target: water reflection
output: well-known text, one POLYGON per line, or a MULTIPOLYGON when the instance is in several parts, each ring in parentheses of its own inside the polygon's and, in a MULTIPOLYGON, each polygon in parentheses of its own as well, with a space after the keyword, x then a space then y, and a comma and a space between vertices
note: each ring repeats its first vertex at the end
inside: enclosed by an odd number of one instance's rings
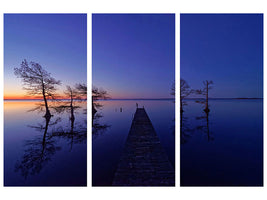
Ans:
POLYGON ((168 156, 173 166, 175 162, 175 137, 174 130, 175 132, 174 122, 175 112, 173 100, 107 100, 99 102, 103 105, 101 110, 93 117, 92 156, 92 186, 111 186, 113 179, 119 160, 124 148, 125 144, 131 125, 134 114, 136 110, 137 104, 140 108, 144 107, 153 125, 162 145, 168 156))
POLYGON ((94 139, 100 135, 106 132, 109 127, 111 127, 111 125, 109 125, 102 123, 101 123, 100 119, 104 116, 100 113, 95 113, 94 115, 93 113, 92 122, 92 131, 93 139, 94 139))
POLYGON ((194 100, 187 100, 188 105, 185 111, 181 115, 181 160, 181 186, 260 186, 263 182, 263 115, 262 111, 263 107, 263 103, 262 99, 248 100, 226 99, 214 99, 209 101, 209 105, 213 109, 209 112, 204 112, 201 104, 196 103, 194 100), (216 133, 216 141, 214 138, 216 133))
POLYGON ((68 102, 59 102, 51 103, 51 110, 53 115, 49 117, 43 117, 44 108, 42 102, 5 102, 5 185, 81 185, 86 185, 86 151, 87 129, 86 115, 84 114, 86 109, 86 102, 77 102, 69 107, 68 102), (16 106, 17 110, 8 109, 10 104, 16 106), (76 163, 71 166, 66 164, 70 162, 76 163), (16 174, 24 178, 23 182, 16 174), (17 116, 13 119, 10 114, 17 116), (15 163, 12 165, 14 158, 16 159, 15 163), (16 145, 21 148, 14 148, 16 145), (80 171, 76 172, 78 167, 80 171), (39 181, 37 177, 43 181, 39 181), (57 176, 54 175, 56 172, 57 176))
POLYGON ((47 134, 48 128, 49 126, 53 126, 57 124, 60 120, 60 118, 57 118, 54 122, 50 123, 51 117, 46 117, 45 120, 44 126, 40 124, 36 126, 30 126, 30 125, 27 127, 33 128, 38 131, 43 132, 43 136, 41 137, 36 137, 25 142, 25 147, 26 149, 22 158, 21 161, 17 161, 16 165, 15 166, 15 172, 20 172, 22 176, 26 179, 27 178, 29 174, 34 175, 40 172, 45 164, 50 161, 52 156, 54 155, 56 151, 60 150, 61 148, 60 146, 56 146, 55 142, 51 136, 47 134))
MULTIPOLYGON (((214 138, 211 131, 210 130, 209 120, 210 112, 208 112, 202 111, 200 116, 195 117, 195 119, 200 123, 190 123, 188 117, 183 116, 186 114, 184 112, 180 112, 180 143, 183 144, 187 143, 188 141, 192 136, 195 132, 198 133, 205 133, 207 136, 207 140, 209 141, 213 141, 214 139, 214 138)), ((195 102, 198 103, 200 102, 195 102)))
POLYGON ((73 145, 73 144, 86 143, 87 136, 86 121, 83 123, 77 124, 74 126, 75 117, 71 118, 70 119, 71 125, 69 130, 62 127, 61 126, 56 129, 58 130, 52 131, 51 137, 58 137, 63 138, 69 141, 69 143, 68 141, 70 147, 69 151, 72 151, 73 145))
POLYGON ((180 112, 180 143, 183 144, 187 143, 188 141, 191 137, 195 130, 196 129, 192 128, 192 125, 188 122, 188 118, 184 116, 184 112, 180 112))
MULTIPOLYGON (((66 112, 69 114, 70 128, 71 129, 65 129, 61 126, 56 129, 58 130, 52 131, 52 137, 61 137, 65 138, 70 139, 70 152, 72 149, 73 143, 82 143, 86 142, 87 134, 87 124, 86 120, 85 120, 80 123, 79 122, 75 124, 75 114, 77 113, 77 109, 78 109, 82 108, 80 106, 76 106, 74 101, 72 99, 70 103, 68 102, 62 105, 58 106, 54 106, 54 110, 58 113, 62 113, 66 112)), ((83 109, 83 114, 85 114, 87 113, 87 109, 83 109)))
POLYGON ((209 112, 204 112, 204 115, 200 116, 201 117, 196 117, 196 120, 200 120, 201 121, 201 125, 198 125, 196 128, 197 131, 202 131, 200 132, 206 133, 208 141, 213 141, 214 139, 214 138, 210 131, 209 122, 209 112))

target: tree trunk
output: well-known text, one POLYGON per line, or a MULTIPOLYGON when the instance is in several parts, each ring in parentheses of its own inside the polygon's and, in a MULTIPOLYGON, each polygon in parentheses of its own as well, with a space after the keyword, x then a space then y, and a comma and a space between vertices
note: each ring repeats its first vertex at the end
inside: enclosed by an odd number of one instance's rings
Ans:
POLYGON ((45 103, 46 113, 44 116, 46 118, 50 118, 52 116, 49 110, 47 101, 45 93, 44 84, 43 82, 42 84, 42 90, 43 98, 45 103))
POLYGON ((180 143, 183 143, 183 114, 184 113, 180 112, 180 143))
POLYGON ((210 141, 210 137, 209 128, 209 113, 206 113, 206 119, 207 127, 207 131, 208 141, 210 141))
POLYGON ((181 90, 180 92, 180 113, 181 113, 185 112, 183 110, 183 99, 181 94, 181 90))
POLYGON ((204 111, 208 113, 209 112, 208 103, 208 82, 206 82, 206 103, 204 111))
POLYGON ((97 111, 95 107, 93 101, 92 103, 92 115, 94 116, 97 111))
POLYGON ((206 89, 207 90, 206 97, 206 111, 208 108, 208 84, 207 82, 206 89))
POLYGON ((51 116, 50 117, 46 117, 46 122, 45 129, 43 137, 42 146, 42 151, 41 155, 43 156, 45 148, 46 142, 46 136, 49 124, 51 116))
POLYGON ((75 122, 74 121, 75 118, 74 115, 73 100, 73 96, 71 92, 71 101, 70 105, 71 109, 71 119, 70 117, 71 121, 75 122))
MULTIPOLYGON (((71 136, 71 144, 70 151, 71 151, 73 146, 74 132, 74 120, 75 120, 73 112, 73 107, 72 107, 71 108, 71 128, 70 132, 71 136)), ((71 105, 72 106, 72 103, 71 105)))

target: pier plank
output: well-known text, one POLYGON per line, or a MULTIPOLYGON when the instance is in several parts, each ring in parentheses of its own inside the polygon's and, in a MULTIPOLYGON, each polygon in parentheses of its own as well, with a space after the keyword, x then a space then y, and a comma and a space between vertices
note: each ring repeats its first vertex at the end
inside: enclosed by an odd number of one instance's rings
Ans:
POLYGON ((126 143, 115 173, 112 185, 117 186, 175 186, 175 174, 174 169, 168 158, 168 157, 162 146, 153 126, 144 108, 137 108, 135 113, 129 133, 127 138, 126 143))

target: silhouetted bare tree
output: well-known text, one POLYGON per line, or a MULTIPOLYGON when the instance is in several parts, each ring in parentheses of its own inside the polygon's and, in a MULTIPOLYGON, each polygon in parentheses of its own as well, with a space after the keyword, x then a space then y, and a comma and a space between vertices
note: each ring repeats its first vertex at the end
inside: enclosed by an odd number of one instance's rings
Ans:
POLYGON ((205 107, 204 111, 208 113, 210 111, 208 102, 209 98, 208 96, 210 88, 211 90, 212 88, 213 87, 209 86, 213 84, 213 81, 209 81, 205 80, 207 81, 203 81, 204 87, 203 89, 197 90, 196 91, 197 94, 205 95, 205 107))
MULTIPOLYGON (((87 101, 87 86, 88 85, 84 84, 78 83, 80 84, 76 84, 75 87, 76 90, 82 99, 83 100, 87 101)), ((87 114, 87 109, 88 108, 84 109, 84 114, 87 114)))
POLYGON ((187 104, 184 101, 185 98, 190 95, 193 91, 188 84, 184 79, 180 79, 180 110, 181 114, 183 111, 184 113, 183 106, 187 104))
POLYGON ((98 88, 94 86, 92 88, 92 112, 93 116, 97 111, 97 107, 98 108, 102 107, 102 105, 96 102, 99 100, 102 99, 109 99, 107 91, 98 88))
POLYGON ((77 92, 80 96, 82 98, 86 100, 87 98, 87 86, 88 85, 84 84, 78 83, 80 84, 76 84, 75 87, 75 88, 77 92))
POLYGON ((40 64, 33 62, 28 63, 26 60, 23 60, 21 64, 20 68, 14 68, 14 72, 17 77, 22 79, 24 85, 23 89, 27 90, 29 95, 42 97, 44 101, 46 110, 46 115, 45 113, 44 117, 49 118, 52 116, 49 110, 47 99, 50 98, 54 99, 55 97, 56 85, 60 85, 62 83, 51 76, 46 70, 44 70, 40 64))
POLYGON ((78 91, 70 86, 66 86, 67 88, 64 93, 65 93, 65 94, 69 99, 70 97, 70 103, 69 107, 71 112, 71 115, 70 120, 73 120, 73 122, 75 118, 74 115, 74 111, 75 107, 74 106, 74 102, 72 101, 77 100, 81 100, 81 96, 79 95, 78 91))
POLYGON ((70 112, 71 115, 70 116, 71 123, 74 124, 75 117, 74 114, 74 110, 78 108, 79 108, 79 106, 75 106, 74 103, 75 100, 83 100, 82 97, 82 96, 76 88, 70 86, 66 86, 66 90, 64 91, 65 97, 70 101, 64 101, 60 104, 62 105, 51 106, 55 111, 56 112, 60 114, 61 113, 65 112, 70 112))
POLYGON ((171 87, 171 93, 170 94, 174 96, 175 96, 175 82, 174 82, 171 87))

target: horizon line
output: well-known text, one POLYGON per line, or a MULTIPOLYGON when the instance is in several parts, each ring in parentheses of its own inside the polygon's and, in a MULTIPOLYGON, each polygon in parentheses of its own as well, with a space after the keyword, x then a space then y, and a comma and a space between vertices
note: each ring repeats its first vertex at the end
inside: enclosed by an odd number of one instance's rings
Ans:
MULTIPOLYGON (((150 99, 176 99, 175 97, 172 97, 168 98, 115 98, 101 99, 98 100, 126 100, 128 99, 129 100, 133 100, 137 99, 135 100, 150 99)), ((209 99, 263 99, 263 97, 209 97, 209 99)), ((186 99, 206 99, 202 97, 189 97, 187 98, 183 98, 186 99)))
MULTIPOLYGON (((209 97, 209 99, 263 99, 263 97, 209 97)), ((189 97, 191 98, 183 98, 186 99, 207 99, 202 97, 196 98, 198 97, 191 97, 193 98, 189 97)))
MULTIPOLYGON (((107 101, 110 100, 162 100, 175 100, 176 98, 174 97, 172 98, 118 98, 100 99, 97 100, 105 100, 107 101)), ((263 99, 263 97, 209 97, 209 99, 263 99)), ((41 101, 44 99, 42 98, 3 98, 3 100, 37 100, 41 101)), ((186 99, 206 99, 202 97, 193 97, 191 98, 183 98, 186 99)), ((54 99, 55 100, 53 101, 60 100, 70 100, 67 98, 60 98, 58 99, 54 99)), ((46 99, 49 101, 53 100, 53 99, 46 99)), ((82 99, 85 100, 87 101, 87 99, 82 99)), ((79 99, 74 99, 77 100, 79 99)))
MULTIPOLYGON (((42 99, 36 98, 17 98, 19 99, 13 98, 3 98, 4 102, 6 100, 36 100, 41 101, 45 100, 41 98, 42 99)), ((51 101, 64 100, 71 100, 68 98, 61 98, 59 99, 47 99, 47 101, 51 101)), ((87 99, 72 99, 75 101, 87 101, 87 99)))

